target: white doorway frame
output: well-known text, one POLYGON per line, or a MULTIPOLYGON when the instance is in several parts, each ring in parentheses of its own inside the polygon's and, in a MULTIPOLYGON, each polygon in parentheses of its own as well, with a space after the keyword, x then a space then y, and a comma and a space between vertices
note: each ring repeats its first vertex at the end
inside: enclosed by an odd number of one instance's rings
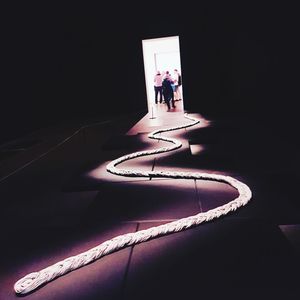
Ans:
MULTIPOLYGON (((163 37, 159 38, 149 39, 142 40, 143 54, 144 65, 145 79, 147 100, 148 112, 153 111, 155 104, 154 79, 154 77, 157 71, 163 72, 168 71, 172 74, 176 68, 182 76, 180 52, 179 36, 171 36, 169 37, 163 37), (162 70, 158 64, 157 66, 157 61, 156 57, 161 54, 167 54, 172 52, 173 60, 170 60, 170 67, 166 70, 162 70)), ((183 101, 183 91, 181 85, 181 97, 183 101)))

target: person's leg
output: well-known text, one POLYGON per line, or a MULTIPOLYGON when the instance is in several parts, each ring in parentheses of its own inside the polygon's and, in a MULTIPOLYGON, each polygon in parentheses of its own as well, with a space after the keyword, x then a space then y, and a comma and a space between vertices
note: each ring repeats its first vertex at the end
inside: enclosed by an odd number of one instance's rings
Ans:
POLYGON ((168 109, 172 108, 170 106, 170 95, 166 92, 164 93, 163 94, 165 103, 167 104, 168 109))
POLYGON ((179 99, 178 96, 178 85, 175 85, 174 98, 175 102, 176 101, 179 99))
POLYGON ((178 86, 178 92, 177 90, 178 98, 176 99, 181 100, 182 100, 181 91, 180 92, 181 86, 178 86))
POLYGON ((170 100, 169 98, 166 102, 168 109, 171 109, 170 100))
POLYGON ((177 107, 175 106, 174 97, 174 93, 172 90, 171 95, 171 99, 173 108, 177 107))
POLYGON ((159 87, 160 103, 162 103, 163 99, 162 92, 162 87, 159 87))
POLYGON ((158 93, 158 89, 155 85, 154 90, 155 88, 155 104, 157 104, 158 93))

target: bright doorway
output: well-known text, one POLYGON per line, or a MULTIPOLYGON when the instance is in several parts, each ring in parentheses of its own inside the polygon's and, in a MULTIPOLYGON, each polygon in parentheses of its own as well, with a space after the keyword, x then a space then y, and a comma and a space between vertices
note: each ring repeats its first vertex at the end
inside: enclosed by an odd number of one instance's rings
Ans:
MULTIPOLYGON (((169 37, 166 37, 151 39, 142 40, 144 65, 147 98, 148 112, 158 111, 156 110, 160 108, 155 104, 154 77, 158 70, 163 74, 167 71, 169 71, 172 77, 176 68, 182 76, 181 62, 180 57, 180 53, 179 36, 173 36, 169 37)), ((177 108, 176 111, 183 110, 183 89, 181 84, 180 90, 181 98, 180 105, 176 105, 177 108)))

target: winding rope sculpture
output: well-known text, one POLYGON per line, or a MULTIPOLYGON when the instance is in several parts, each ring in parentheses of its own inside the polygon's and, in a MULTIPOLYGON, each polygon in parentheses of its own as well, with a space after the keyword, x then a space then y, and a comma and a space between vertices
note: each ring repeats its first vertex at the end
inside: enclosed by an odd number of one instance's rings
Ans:
POLYGON ((154 238, 187 229, 223 216, 245 205, 250 201, 252 194, 248 186, 232 177, 223 175, 211 174, 195 172, 179 172, 157 171, 134 171, 116 168, 117 165, 128 160, 143 156, 171 151, 181 147, 182 143, 175 139, 159 135, 164 132, 186 128, 195 125, 201 121, 186 115, 185 113, 185 117, 193 121, 191 123, 175 127, 154 131, 147 136, 152 139, 160 140, 172 143, 173 145, 152 150, 132 153, 121 157, 109 163, 106 168, 110 172, 114 174, 123 176, 142 177, 179 178, 183 179, 204 180, 210 180, 228 184, 238 191, 239 196, 227 204, 215 208, 208 211, 167 223, 162 225, 139 231, 118 236, 106 241, 95 247, 87 251, 75 256, 69 257, 48 267, 37 272, 30 273, 15 283, 14 287, 16 294, 26 294, 47 283, 60 276, 84 266, 104 256, 123 248, 150 240, 154 238))

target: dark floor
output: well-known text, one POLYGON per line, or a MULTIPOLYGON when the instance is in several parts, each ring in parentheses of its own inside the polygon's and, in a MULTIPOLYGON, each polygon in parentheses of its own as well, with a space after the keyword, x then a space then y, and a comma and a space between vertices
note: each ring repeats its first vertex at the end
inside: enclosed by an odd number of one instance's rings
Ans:
MULTIPOLYGON (((186 231, 162 237, 118 251, 82 268, 57 279, 25 297, 29 299, 203 299, 300 299, 300 289, 298 278, 300 263, 300 221, 298 189, 299 176, 298 171, 299 160, 297 151, 271 128, 245 118, 206 118, 196 113, 190 114, 201 119, 200 125, 165 134, 182 140, 183 147, 171 153, 140 158, 120 165, 129 168, 137 168, 145 170, 170 170, 203 171, 230 175, 248 184, 253 191, 253 198, 248 205, 220 219, 186 231)), ((58 261, 89 249, 114 236, 147 228, 211 209, 232 200, 237 194, 235 190, 226 184, 206 181, 120 177, 107 173, 105 167, 108 162, 124 154, 160 146, 165 143, 147 139, 147 133, 157 129, 188 122, 179 111, 166 112, 162 106, 156 112, 155 118, 149 114, 143 117, 133 116, 99 121, 96 125, 84 126, 80 129, 70 126, 51 128, 39 132, 16 144, 21 150, 10 155, 3 154, 0 166, 1 236, 0 300, 18 299, 13 290, 14 283, 28 273, 39 270, 58 261)))

